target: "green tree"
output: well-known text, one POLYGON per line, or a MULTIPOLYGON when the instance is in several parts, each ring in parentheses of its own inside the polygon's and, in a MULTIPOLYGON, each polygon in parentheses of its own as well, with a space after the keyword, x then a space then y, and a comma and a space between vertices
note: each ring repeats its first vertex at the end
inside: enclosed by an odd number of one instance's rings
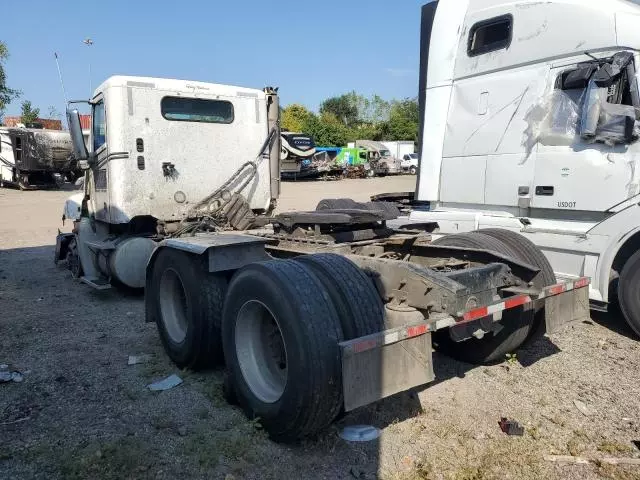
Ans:
POLYGON ((353 92, 336 97, 332 97, 322 102, 319 110, 321 115, 330 115, 347 126, 355 126, 358 121, 358 115, 357 96, 354 91, 353 92))
POLYGON ((306 133, 304 130, 306 125, 313 114, 306 108, 302 105, 298 104, 292 104, 282 109, 281 114, 281 125, 283 130, 294 132, 306 133))
POLYGON ((4 64, 9 56, 8 48, 4 42, 0 41, 0 118, 3 115, 7 105, 9 105, 12 101, 20 96, 20 92, 17 90, 9 88, 6 84, 6 74, 4 68, 4 64))
POLYGON ((367 97, 351 92, 352 97, 358 109, 358 122, 362 124, 377 124, 388 120, 390 111, 390 103, 377 95, 372 95, 371 97, 367 97))
POLYGON ((349 129, 334 115, 326 112, 318 116, 311 114, 304 126, 304 132, 312 136, 316 144, 320 146, 344 146, 349 140, 349 129))
POLYGON ((353 91, 328 99, 321 103, 319 116, 300 105, 294 103, 281 111, 282 129, 302 132, 313 136, 317 145, 324 146, 343 146, 352 141, 360 139, 381 140, 410 140, 417 141, 419 124, 419 116, 417 100, 411 99, 387 101, 377 95, 366 97, 353 91))
POLYGON ((40 108, 33 108, 31 101, 26 100, 21 103, 21 122, 26 125, 27 123, 31 123, 35 122, 39 118, 40 112, 40 108))
POLYGON ((418 103, 416 98, 410 99, 408 98, 401 101, 393 101, 391 105, 388 124, 385 127, 385 137, 389 140, 412 140, 416 143, 418 139, 419 119, 419 112, 418 103))

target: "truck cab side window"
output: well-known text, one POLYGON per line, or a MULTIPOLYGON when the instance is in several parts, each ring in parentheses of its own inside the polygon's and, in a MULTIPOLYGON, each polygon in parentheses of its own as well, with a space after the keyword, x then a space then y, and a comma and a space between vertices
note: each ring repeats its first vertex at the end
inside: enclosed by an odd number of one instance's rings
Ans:
POLYGON ((511 15, 504 15, 474 24, 470 31, 468 43, 468 56, 475 56, 488 53, 494 51, 508 48, 511 42, 513 29, 512 26, 513 20, 511 15))
POLYGON ((104 103, 101 99, 101 101, 93 106, 93 123, 92 127, 93 131, 93 152, 95 152, 105 143, 106 129, 105 114, 104 103))

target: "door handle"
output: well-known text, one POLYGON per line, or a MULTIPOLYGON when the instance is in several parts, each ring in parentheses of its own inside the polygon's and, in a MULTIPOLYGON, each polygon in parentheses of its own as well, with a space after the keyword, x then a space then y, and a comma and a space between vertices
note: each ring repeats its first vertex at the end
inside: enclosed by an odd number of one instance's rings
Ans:
POLYGON ((554 186, 536 186, 535 190, 535 194, 539 196, 553 196, 554 194, 554 186))

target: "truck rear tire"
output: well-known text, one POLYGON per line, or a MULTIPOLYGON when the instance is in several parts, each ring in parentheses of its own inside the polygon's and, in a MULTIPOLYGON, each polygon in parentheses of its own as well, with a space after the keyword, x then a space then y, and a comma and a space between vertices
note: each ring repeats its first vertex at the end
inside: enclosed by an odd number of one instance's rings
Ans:
POLYGON ((621 272, 618 285, 618 299, 621 309, 626 321, 636 334, 640 337, 640 251, 638 251, 627 260, 621 272))
POLYGON ((517 254, 516 258, 539 268, 541 271, 542 282, 537 287, 541 288, 546 286, 555 284, 557 280, 552 267, 547 258, 534 243, 524 236, 510 230, 493 228, 479 230, 478 232, 492 237, 497 239, 510 248, 510 250, 517 254))
POLYGON ((380 211, 384 214, 385 220, 390 220, 397 219, 401 214, 400 210, 394 203, 385 201, 372 201, 365 203, 361 204, 367 209, 373 211, 380 211))
MULTIPOLYGON (((536 278, 535 287, 540 288, 555 284, 557 281, 553 268, 547 258, 537 246, 527 238, 515 232, 509 230, 493 228, 479 230, 480 233, 496 238, 506 245, 516 254, 515 258, 539 268, 542 273, 536 278)), ((545 328, 544 307, 539 307, 536 311, 535 323, 525 343, 529 343, 543 336, 545 332, 545 328)))
POLYGON ((338 199, 323 199, 318 203, 316 207, 316 211, 326 210, 347 209, 354 209, 358 208, 358 203, 351 199, 347 198, 342 198, 338 199))
POLYGON ((324 285, 338 314, 342 328, 345 340, 349 340, 384 330, 384 306, 372 279, 350 260, 341 255, 329 253, 305 255, 297 257, 295 261, 303 264, 312 270, 324 285))
MULTIPOLYGON (((519 308, 505 311, 501 323, 502 328, 496 332, 488 332, 480 339, 473 337, 462 342, 456 342, 451 338, 448 329, 436 331, 433 336, 434 347, 439 351, 459 360, 474 364, 487 364, 494 363, 504 360, 506 354, 512 352, 521 346, 526 340, 531 331, 534 324, 534 316, 532 311, 525 311, 519 308)), ((442 237, 433 242, 434 245, 453 246, 489 250, 518 259, 517 253, 498 239, 491 236, 476 232, 471 232, 442 237)))
POLYGON ((266 431, 276 440, 290 441, 315 434, 330 424, 336 417, 342 405, 341 355, 338 343, 344 339, 338 315, 328 293, 319 279, 306 265, 292 260, 274 260, 248 265, 237 271, 230 283, 225 302, 222 328, 224 352, 235 396, 249 418, 259 418, 266 431))
POLYGON ((221 338, 222 309, 227 287, 227 279, 221 275, 208 273, 200 257, 178 250, 166 248, 159 252, 153 267, 153 272, 149 287, 144 293, 151 298, 146 304, 153 309, 152 316, 156 321, 161 340, 168 355, 178 367, 196 370, 217 365, 223 361, 221 338))

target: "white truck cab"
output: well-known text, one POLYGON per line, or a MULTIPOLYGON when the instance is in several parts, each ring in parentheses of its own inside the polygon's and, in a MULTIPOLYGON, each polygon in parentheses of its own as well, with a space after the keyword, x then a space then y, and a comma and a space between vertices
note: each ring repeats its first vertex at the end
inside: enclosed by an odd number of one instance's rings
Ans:
MULTIPOLYGON (((261 90, 180 80, 137 77, 113 76, 98 87, 92 100, 93 121, 90 139, 96 167, 91 170, 90 203, 96 219, 113 224, 123 224, 138 216, 152 215, 157 219, 169 222, 183 219, 193 205, 211 193, 212 187, 232 175, 242 163, 252 160, 250 152, 258 151, 267 134, 265 93, 261 90)), ((254 188, 249 189, 248 200, 253 209, 268 210, 271 199, 268 182, 259 182, 260 177, 269 177, 269 162, 261 162, 253 182, 254 188)))
POLYGON ((429 207, 411 212, 412 222, 437 221, 441 235, 495 227, 513 230, 529 238, 545 253, 559 278, 591 277, 590 296, 592 306, 603 309, 617 296, 629 325, 640 335, 640 165, 638 72, 640 68, 640 2, 619 0, 547 0, 440 0, 423 5, 421 31, 420 100, 421 121, 420 166, 415 198, 429 207))
POLYGON ((201 82, 147 77, 112 76, 99 86, 90 102, 92 117, 89 153, 84 144, 77 110, 68 110, 69 126, 78 163, 85 171, 84 192, 69 199, 64 210, 65 217, 73 213, 74 233, 59 240, 57 258, 68 257, 73 274, 95 288, 108 288, 112 279, 134 288, 144 287, 145 266, 156 244, 158 235, 170 235, 185 228, 184 221, 198 217, 214 225, 223 207, 234 208, 230 216, 246 227, 253 215, 272 211, 279 194, 279 131, 277 92, 269 87, 263 90, 201 82))

